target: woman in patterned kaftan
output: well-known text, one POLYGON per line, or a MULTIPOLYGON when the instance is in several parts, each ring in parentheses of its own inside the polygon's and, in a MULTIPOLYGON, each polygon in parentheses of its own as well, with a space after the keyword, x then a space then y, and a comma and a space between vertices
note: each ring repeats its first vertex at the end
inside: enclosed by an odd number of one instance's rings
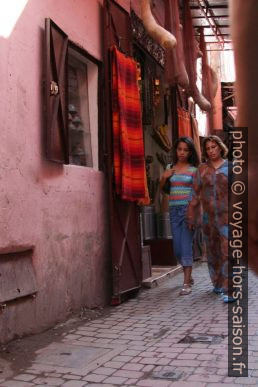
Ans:
POLYGON ((192 228, 196 221, 201 203, 202 209, 202 224, 204 239, 206 245, 207 253, 209 274, 214 287, 213 291, 218 294, 222 294, 224 302, 233 302, 234 300, 228 290, 228 195, 228 170, 229 162, 225 158, 228 151, 223 142, 216 136, 209 136, 204 139, 203 144, 203 154, 207 161, 199 166, 197 172, 193 185, 193 198, 188 207, 188 219, 189 227, 192 228))

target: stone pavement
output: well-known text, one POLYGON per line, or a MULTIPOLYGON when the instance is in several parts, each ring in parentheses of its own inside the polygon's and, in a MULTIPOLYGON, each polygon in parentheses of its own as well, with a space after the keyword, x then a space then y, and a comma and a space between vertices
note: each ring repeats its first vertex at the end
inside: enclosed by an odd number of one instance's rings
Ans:
MULTIPOLYGON (((61 386, 71 387, 92 386, 150 386, 159 387, 176 386, 207 387, 253 385, 258 384, 258 302, 257 298, 258 288, 258 278, 249 272, 249 378, 227 378, 227 305, 223 304, 219 297, 212 293, 206 263, 196 265, 194 272, 195 284, 191 295, 182 297, 178 296, 182 279, 181 273, 154 289, 144 290, 135 298, 117 307, 108 308, 104 315, 92 321, 82 321, 78 326, 63 333, 61 340, 54 340, 46 345, 40 345, 33 355, 33 360, 6 379, 0 380, 0 387, 61 386), (220 342, 207 343, 180 342, 188 334, 216 335, 220 342)), ((26 338, 20 341, 26 346, 26 338)), ((23 356, 21 352, 18 356, 23 356)))

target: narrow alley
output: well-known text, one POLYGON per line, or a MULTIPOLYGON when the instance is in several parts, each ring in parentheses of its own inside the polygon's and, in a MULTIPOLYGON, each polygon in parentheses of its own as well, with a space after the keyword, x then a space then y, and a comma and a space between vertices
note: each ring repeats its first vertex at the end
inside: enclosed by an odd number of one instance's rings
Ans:
POLYGON ((72 387, 93 386, 175 386, 208 387, 226 385, 258 385, 258 330, 257 326, 258 316, 258 303, 257 298, 258 280, 250 271, 249 276, 249 378, 227 378, 227 322, 228 306, 222 302, 218 296, 212 293, 206 263, 196 264, 194 271, 195 283, 191 295, 178 297, 182 279, 181 273, 155 288, 141 291, 138 296, 116 307, 109 307, 97 313, 94 318, 81 319, 79 323, 74 319, 45 333, 14 341, 2 347, 2 353, 0 357, 1 387, 60 386, 72 387))

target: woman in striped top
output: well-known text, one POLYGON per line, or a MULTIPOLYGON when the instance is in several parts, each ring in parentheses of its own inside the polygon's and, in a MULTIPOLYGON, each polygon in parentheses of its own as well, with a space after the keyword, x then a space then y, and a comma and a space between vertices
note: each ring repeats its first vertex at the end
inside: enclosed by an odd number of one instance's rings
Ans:
POLYGON ((169 205, 170 221, 173 240, 173 247, 176 258, 183 267, 184 275, 184 281, 183 286, 180 292, 180 295, 186 295, 191 293, 191 285, 194 283, 191 275, 192 271, 193 257, 193 230, 190 230, 187 224, 186 213, 188 205, 192 198, 193 180, 195 176, 199 162, 198 156, 192 139, 188 137, 181 137, 174 143, 173 162, 171 167, 163 173, 160 183, 161 190, 168 178, 170 182, 169 205))

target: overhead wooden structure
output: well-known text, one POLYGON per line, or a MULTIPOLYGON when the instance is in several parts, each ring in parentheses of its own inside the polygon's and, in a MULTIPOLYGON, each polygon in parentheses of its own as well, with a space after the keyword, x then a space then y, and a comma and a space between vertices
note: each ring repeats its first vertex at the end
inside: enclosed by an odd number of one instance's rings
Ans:
POLYGON ((210 44, 210 50, 230 50, 232 49, 230 33, 229 21, 228 0, 190 0, 190 4, 193 21, 194 26, 196 30, 196 34, 198 35, 198 29, 202 27, 204 29, 205 41, 210 44))

